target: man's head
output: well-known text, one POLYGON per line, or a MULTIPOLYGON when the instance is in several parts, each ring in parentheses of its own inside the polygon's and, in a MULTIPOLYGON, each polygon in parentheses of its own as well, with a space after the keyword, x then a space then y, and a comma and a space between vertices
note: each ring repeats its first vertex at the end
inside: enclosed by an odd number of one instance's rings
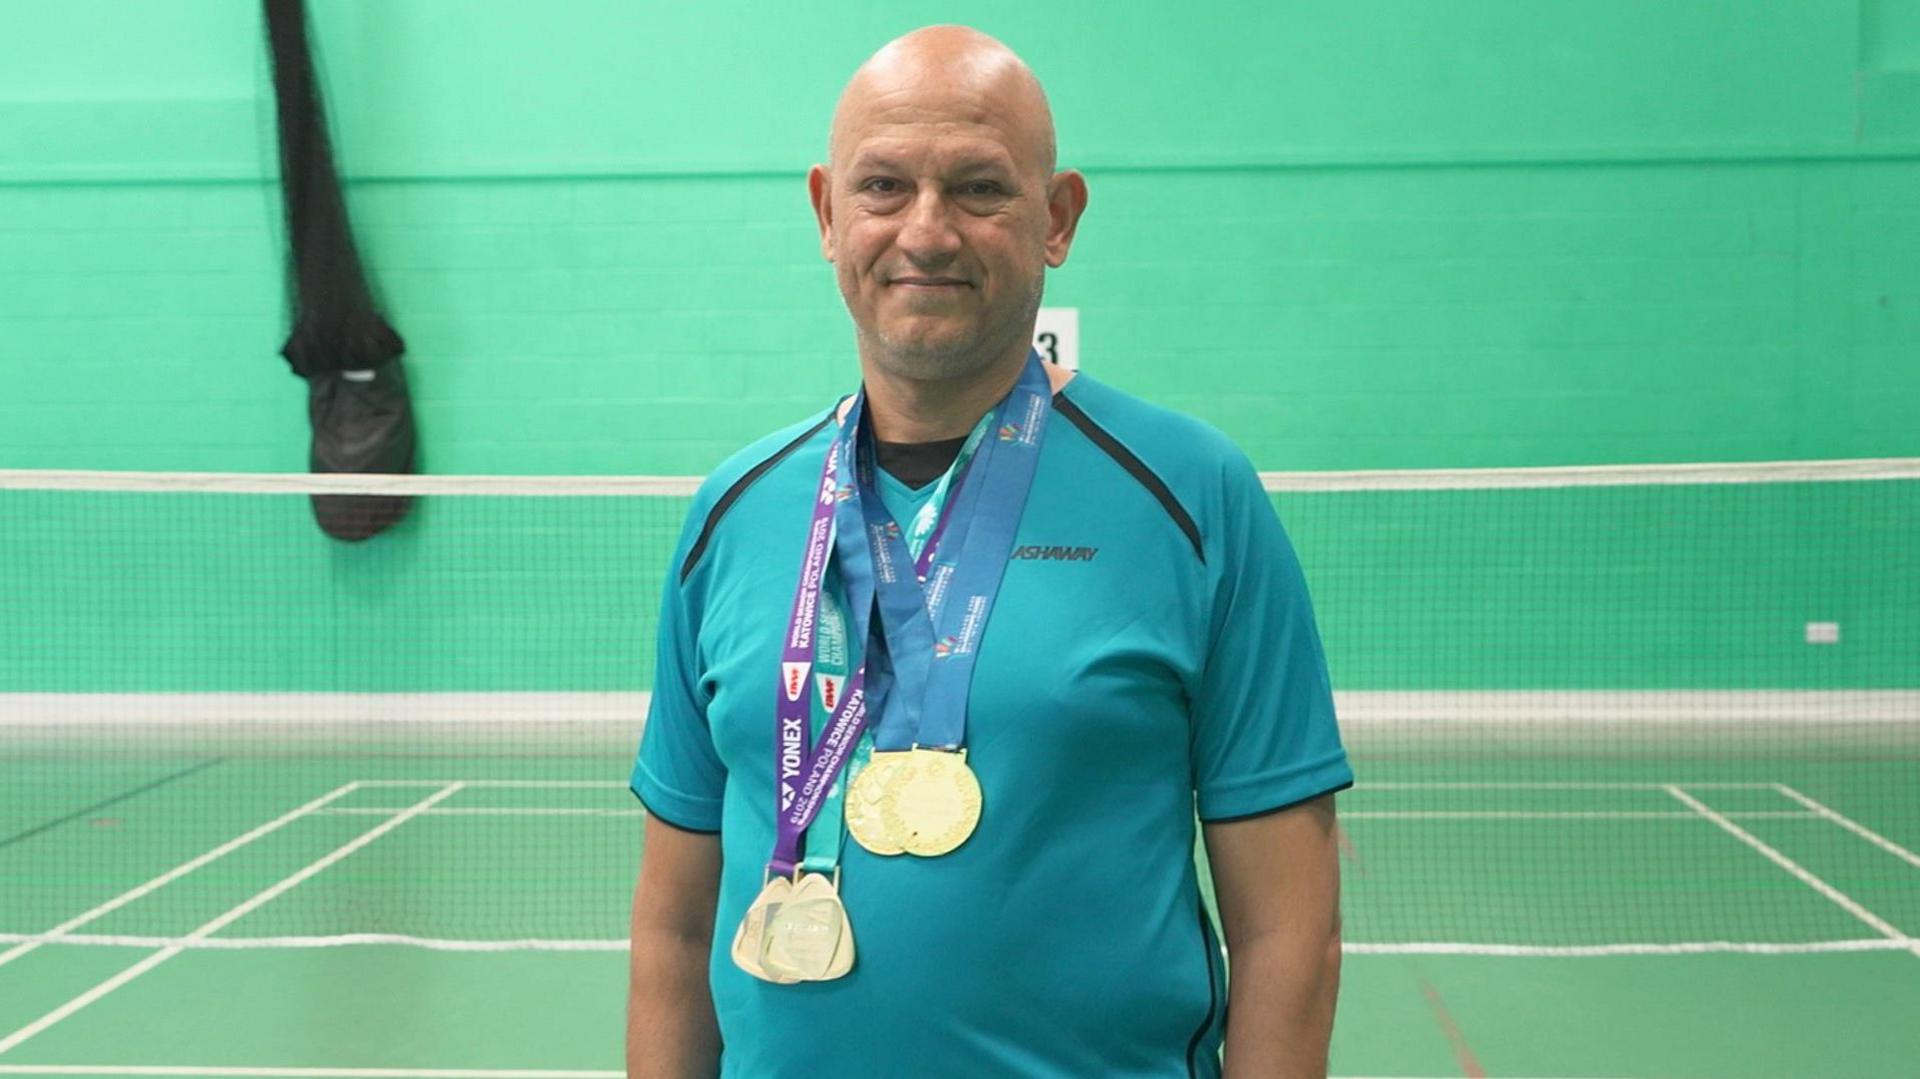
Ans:
POLYGON ((828 164, 812 168, 808 183, 826 258, 833 262, 842 294, 856 325, 863 360, 897 377, 924 380, 965 378, 1025 354, 1040 301, 1044 270, 1063 265, 1088 194, 1078 172, 1055 173, 1055 140, 1050 110, 1037 79, 1022 61, 999 41, 966 27, 940 26, 921 29, 888 43, 859 69, 845 88, 833 120, 828 164))

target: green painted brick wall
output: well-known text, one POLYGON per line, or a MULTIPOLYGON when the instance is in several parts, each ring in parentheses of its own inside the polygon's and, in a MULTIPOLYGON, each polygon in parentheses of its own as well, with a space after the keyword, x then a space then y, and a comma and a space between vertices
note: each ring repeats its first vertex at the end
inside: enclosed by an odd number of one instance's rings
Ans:
MULTIPOLYGON (((1071 263, 1049 281, 1048 303, 1081 309, 1083 365, 1104 379, 1218 424, 1268 470, 1913 456, 1920 382, 1920 1, 1762 0, 1736 7, 1644 1, 1523 5, 1494 0, 1141 4, 723 3, 675 8, 584 0, 532 8, 503 0, 315 0, 316 31, 359 238, 392 317, 406 337, 429 472, 701 474, 742 443, 820 407, 852 382, 849 327, 817 248, 802 186, 841 80, 873 46, 916 24, 964 19, 1024 52, 1050 88, 1065 162, 1087 170, 1094 198, 1071 263)), ((211 0, 135 6, 108 0, 35 1, 0 45, 0 467, 298 471, 305 463, 304 394, 283 363, 270 95, 254 11, 211 0)), ((1342 577, 1357 525, 1289 517, 1320 599, 1337 680, 1350 687, 1432 684, 1915 684, 1910 561, 1860 545, 1845 589, 1768 591, 1767 574, 1828 583, 1820 554, 1759 538, 1745 546, 1748 626, 1714 646, 1707 674, 1679 677, 1623 641, 1663 602, 1707 620, 1712 600, 1628 589, 1578 665, 1495 647, 1502 641, 1567 640, 1576 615, 1542 608, 1520 618, 1456 567, 1440 604, 1475 625, 1505 624, 1470 661, 1386 642, 1362 620, 1393 609, 1380 584, 1342 577), (1850 655, 1810 659, 1796 634, 1822 616, 1846 622, 1850 655)), ((294 517, 255 589, 317 596, 397 565, 437 564, 441 589, 486 587, 486 559, 447 534, 451 513, 386 536, 386 554, 331 552, 294 517)), ((131 564, 94 575, 104 639, 141 632, 156 610, 111 608, 131 564)), ((0 688, 120 686, 112 671, 24 672, 16 661, 0 688)), ((474 649, 509 662, 532 627, 502 625, 474 649)), ((1915 532, 1912 498, 1891 498, 1872 537, 1915 532)), ((264 685, 309 685, 319 674, 268 662, 264 685)), ((157 687, 210 681, 141 660, 157 687)), ((1572 566, 1593 553, 1571 538, 1539 553, 1572 566)), ((0 552, 16 566, 48 555, 15 535, 0 552)), ((1697 548, 1672 552, 1663 581, 1698 562, 1697 548)), ((364 642, 381 604, 340 635, 364 642)))

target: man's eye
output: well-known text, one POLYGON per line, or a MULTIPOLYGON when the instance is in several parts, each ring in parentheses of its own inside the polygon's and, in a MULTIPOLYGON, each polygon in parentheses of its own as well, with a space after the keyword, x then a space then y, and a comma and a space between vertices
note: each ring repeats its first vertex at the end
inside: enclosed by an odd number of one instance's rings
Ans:
POLYGON ((888 194, 897 193, 900 189, 898 181, 888 178, 875 178, 869 180, 863 185, 866 190, 880 194, 888 194))
POLYGON ((990 181, 974 181, 962 186, 962 193, 969 196, 980 197, 991 196, 1000 193, 999 185, 990 181))

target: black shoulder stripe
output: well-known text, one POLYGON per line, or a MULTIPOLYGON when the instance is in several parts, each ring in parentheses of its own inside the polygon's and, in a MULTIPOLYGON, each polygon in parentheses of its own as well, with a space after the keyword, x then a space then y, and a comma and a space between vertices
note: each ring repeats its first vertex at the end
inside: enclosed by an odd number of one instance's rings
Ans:
POLYGON ((1159 502, 1190 542, 1197 556, 1205 562, 1202 538, 1195 522, 1161 479, 1127 448, 1063 394, 1057 394, 1054 399, 1055 408, 1145 487, 1159 502))
POLYGON ((680 572, 680 579, 684 581, 701 558, 721 518, 757 479, 790 455, 828 424, 833 417, 830 412, 816 424, 765 460, 761 461, 743 475, 717 500, 704 523, 701 531, 688 553, 680 572))

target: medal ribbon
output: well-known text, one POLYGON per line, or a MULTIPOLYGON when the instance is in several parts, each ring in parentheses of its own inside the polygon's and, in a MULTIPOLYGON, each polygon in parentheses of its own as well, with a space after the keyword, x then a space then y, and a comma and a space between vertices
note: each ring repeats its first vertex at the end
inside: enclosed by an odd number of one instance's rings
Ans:
MULTIPOLYGON (((815 493, 807 542, 783 647, 776 701, 776 842, 768 871, 791 877, 800 861, 800 838, 817 817, 866 721, 864 663, 845 681, 841 698, 824 725, 817 747, 811 746, 810 715, 814 695, 815 641, 822 618, 839 614, 821 610, 828 560, 835 545, 835 507, 842 499, 847 440, 838 436, 830 446, 815 493)), ((858 602, 850 603, 854 631, 864 636, 868 622, 865 609, 858 602)))
POLYGON ((963 485, 968 467, 992 421, 993 415, 990 411, 980 419, 964 443, 955 460, 941 476, 935 489, 915 514, 904 538, 909 555, 914 561, 917 580, 924 581, 940 541, 953 515, 944 512, 944 508, 963 485))
MULTIPOLYGON (((810 737, 819 739, 846 694, 853 656, 852 642, 843 610, 835 597, 839 593, 837 575, 830 565, 819 601, 819 616, 814 659, 814 685, 818 692, 810 692, 810 737)), ((843 802, 846 784, 851 781, 853 765, 849 765, 844 778, 835 778, 814 822, 808 826, 805 835, 806 856, 801 868, 809 872, 831 873, 838 863, 844 816, 843 802)), ((869 678, 867 685, 871 705, 873 682, 869 678)), ((871 741, 862 737, 861 745, 871 741)))
MULTIPOLYGON (((1013 391, 977 425, 931 498, 915 516, 912 535, 903 537, 874 486, 871 438, 864 438, 864 392, 857 396, 824 460, 783 649, 776 701, 776 843, 767 871, 791 877, 801 863, 801 837, 842 791, 838 778, 856 746, 957 748, 964 744, 966 700, 978 644, 1001 580, 1035 471, 1052 391, 1037 354, 1032 352, 1013 391), (837 615, 822 608, 829 553, 836 555, 848 600, 847 642, 864 641, 870 653, 844 682, 843 693, 811 746, 816 643, 822 620, 837 615), (876 669, 876 700, 901 684, 921 690, 901 694, 901 708, 867 741, 869 663, 876 669), (967 601, 948 610, 943 598, 956 587, 967 601), (870 616, 877 606, 881 615, 880 633, 871 633, 870 616), (922 722, 923 704, 937 712, 934 723, 922 722), (911 564, 916 580, 909 585, 899 569, 911 564), (955 520, 964 522, 957 538, 946 534, 955 520)), ((807 866, 830 868, 837 859, 838 829, 808 846, 807 866)))
POLYGON ((924 548, 913 551, 879 495, 871 438, 860 436, 858 398, 846 424, 857 440, 852 448, 857 496, 839 503, 838 543, 851 594, 863 565, 849 548, 856 537, 870 545, 871 584, 892 669, 891 692, 899 702, 878 721, 873 742, 881 750, 902 750, 916 746, 952 750, 965 745, 967 699, 978 647, 1011 554, 1015 533, 1032 485, 1050 407, 1051 386, 1037 353, 1030 353, 1017 384, 968 440, 974 451, 949 474, 953 479, 924 548), (916 572, 910 582, 902 570, 910 564, 916 572))

